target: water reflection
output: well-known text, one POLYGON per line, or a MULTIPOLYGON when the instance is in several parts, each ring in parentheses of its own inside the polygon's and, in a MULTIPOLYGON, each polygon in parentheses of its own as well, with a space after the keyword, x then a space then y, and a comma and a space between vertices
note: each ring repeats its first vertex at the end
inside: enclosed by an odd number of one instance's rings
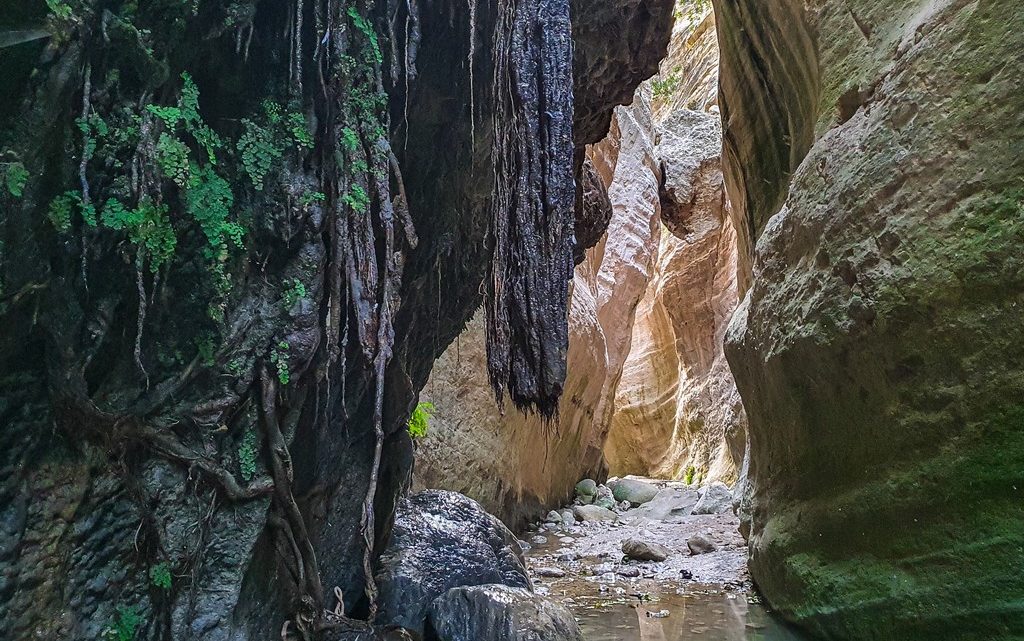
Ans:
POLYGON ((801 635, 771 616, 767 610, 752 597, 742 593, 717 591, 713 588, 698 588, 688 586, 652 596, 642 602, 636 595, 592 596, 577 595, 565 601, 577 617, 586 641, 807 641, 807 637, 801 635))

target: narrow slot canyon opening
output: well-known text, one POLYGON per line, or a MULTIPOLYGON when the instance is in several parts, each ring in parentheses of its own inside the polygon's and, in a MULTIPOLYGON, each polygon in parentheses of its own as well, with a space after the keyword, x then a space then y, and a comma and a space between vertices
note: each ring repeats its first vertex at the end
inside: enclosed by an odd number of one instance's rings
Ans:
POLYGON ((639 86, 629 105, 616 107, 605 139, 586 148, 583 164, 583 202, 588 218, 608 220, 606 231, 575 267, 571 288, 565 391, 553 420, 496 407, 489 385, 482 310, 436 362, 419 398, 424 430, 417 438, 413 490, 445 489, 472 497, 521 535, 528 545, 526 557, 540 591, 566 603, 580 621, 585 638, 595 641, 685 640, 705 631, 712 639, 743 638, 752 631, 774 640, 798 637, 760 606, 746 569, 746 550, 737 512, 747 442, 745 413, 724 353, 725 333, 740 299, 740 249, 724 178, 718 85, 719 53, 714 12, 709 2, 677 3, 673 32, 658 74, 639 86))

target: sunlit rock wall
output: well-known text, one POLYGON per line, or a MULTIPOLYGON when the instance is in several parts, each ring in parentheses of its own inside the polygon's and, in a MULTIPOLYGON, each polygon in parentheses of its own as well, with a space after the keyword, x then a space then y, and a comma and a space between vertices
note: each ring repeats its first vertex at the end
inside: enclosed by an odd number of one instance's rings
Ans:
POLYGON ((654 153, 663 171, 661 194, 663 227, 658 264, 638 311, 630 353, 615 397, 616 408, 606 447, 607 458, 613 474, 639 474, 699 481, 735 481, 745 446, 745 415, 723 352, 724 333, 737 302, 737 237, 724 187, 721 160, 722 132, 716 105, 718 53, 713 13, 693 7, 684 10, 676 24, 668 56, 653 83, 657 145, 654 153))
POLYGON ((607 189, 613 211, 607 233, 575 269, 569 317, 568 375, 557 419, 549 424, 536 416, 524 416, 506 403, 506 414, 500 413, 487 380, 483 317, 480 312, 437 362, 419 398, 435 407, 427 436, 417 441, 414 485, 455 490, 475 498, 510 525, 516 526, 569 499, 576 481, 585 476, 601 476, 606 472, 602 450, 613 407, 613 395, 629 349, 634 312, 651 276, 658 249, 659 172, 654 160, 649 105, 641 99, 629 107, 616 108, 608 138, 587 150, 588 162, 607 189))

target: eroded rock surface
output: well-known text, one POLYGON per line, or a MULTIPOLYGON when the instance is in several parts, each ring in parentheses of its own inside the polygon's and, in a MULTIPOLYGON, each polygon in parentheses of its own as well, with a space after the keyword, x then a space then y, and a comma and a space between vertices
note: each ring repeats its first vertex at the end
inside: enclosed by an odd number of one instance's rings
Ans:
POLYGON ((671 234, 662 234, 656 271, 638 308, 631 349, 616 394, 616 409, 605 450, 612 472, 619 474, 643 474, 681 479, 688 476, 701 480, 735 481, 744 451, 746 418, 722 349, 725 331, 737 302, 737 243, 721 169, 721 128, 717 114, 680 110, 658 126, 658 144, 655 152, 663 168, 662 221, 671 234))
POLYGON ((575 483, 582 477, 602 477, 605 473, 602 449, 611 415, 614 390, 628 351, 634 311, 649 281, 658 242, 658 169, 653 160, 649 108, 641 101, 630 108, 617 108, 608 138, 588 151, 588 161, 598 179, 605 183, 613 212, 606 234, 575 269, 569 315, 568 375, 556 422, 547 425, 541 418, 510 411, 502 415, 486 382, 486 356, 483 343, 483 321, 477 316, 437 362, 420 398, 435 405, 428 435, 418 443, 415 482, 419 487, 443 487, 472 496, 510 525, 522 524, 571 499, 575 483))
POLYGON ((760 230, 751 288, 729 331, 727 353, 750 418, 751 572, 771 605, 828 639, 1015 639, 1024 635, 1024 583, 1020 576, 1024 521, 1020 471, 1024 465, 1024 327, 1022 320, 1024 220, 1023 92, 1024 6, 1003 2, 836 0, 813 2, 718 2, 722 40, 722 90, 730 193, 752 228, 760 230))

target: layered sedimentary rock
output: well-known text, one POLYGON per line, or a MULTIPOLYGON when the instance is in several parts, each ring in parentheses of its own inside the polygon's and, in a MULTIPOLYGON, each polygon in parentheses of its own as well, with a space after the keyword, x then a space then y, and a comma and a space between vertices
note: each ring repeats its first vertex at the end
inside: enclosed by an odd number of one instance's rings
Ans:
POLYGON ((482 320, 478 315, 437 362, 420 398, 435 405, 428 433, 417 445, 415 478, 417 485, 450 489, 470 495, 513 527, 570 498, 576 481, 585 476, 603 476, 604 465, 602 450, 612 408, 613 394, 628 350, 634 312, 650 277, 658 241, 658 172, 653 160, 649 108, 640 100, 631 107, 616 109, 608 137, 588 151, 587 164, 606 190, 612 211, 607 233, 575 269, 569 314, 568 376, 556 419, 547 423, 540 417, 512 411, 500 413, 487 382, 482 320))
POLYGON ((725 330, 737 303, 737 242, 724 189, 720 155, 721 131, 717 114, 680 110, 658 126, 659 142, 655 152, 665 173, 661 189, 662 219, 665 226, 654 276, 638 309, 630 353, 615 397, 615 410, 605 452, 613 474, 644 474, 668 478, 734 481, 743 456, 745 436, 745 415, 723 352, 725 330))
POLYGON ((653 80, 657 146, 654 152, 664 173, 660 189, 662 232, 658 263, 637 313, 630 352, 616 393, 615 412, 605 452, 613 474, 642 474, 679 479, 734 481, 744 453, 745 415, 723 352, 724 331, 737 304, 737 238, 723 182, 721 158, 722 134, 716 105, 718 52, 713 12, 694 8, 677 19, 669 54, 658 77, 653 80))
POLYGON ((1024 6, 1006 2, 839 0, 818 2, 719 2, 728 189, 750 232, 759 234, 751 288, 728 332, 727 354, 750 418, 751 572, 771 605, 829 639, 1017 639, 1024 636, 1024 585, 1020 572, 1024 542, 1024 312, 1024 193, 1022 189, 1024 6))

